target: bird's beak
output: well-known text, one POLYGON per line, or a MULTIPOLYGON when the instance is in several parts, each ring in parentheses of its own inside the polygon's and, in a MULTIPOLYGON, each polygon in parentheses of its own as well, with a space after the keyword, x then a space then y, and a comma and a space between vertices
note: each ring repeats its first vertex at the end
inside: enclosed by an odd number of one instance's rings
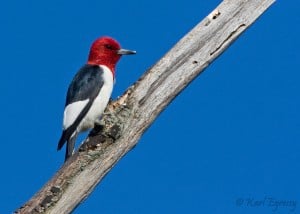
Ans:
POLYGON ((117 54, 122 55, 127 55, 136 54, 136 51, 129 50, 123 49, 119 49, 117 52, 117 54))

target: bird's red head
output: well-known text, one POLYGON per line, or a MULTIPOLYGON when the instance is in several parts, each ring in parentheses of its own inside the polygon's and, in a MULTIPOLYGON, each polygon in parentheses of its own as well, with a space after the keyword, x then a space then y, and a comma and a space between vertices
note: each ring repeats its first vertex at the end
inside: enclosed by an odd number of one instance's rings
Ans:
POLYGON ((108 37, 102 37, 95 40, 90 49, 90 51, 87 64, 104 65, 111 69, 111 70, 114 74, 116 64, 122 55, 134 54, 137 52, 123 49, 122 50, 120 45, 117 41, 112 38, 108 37))

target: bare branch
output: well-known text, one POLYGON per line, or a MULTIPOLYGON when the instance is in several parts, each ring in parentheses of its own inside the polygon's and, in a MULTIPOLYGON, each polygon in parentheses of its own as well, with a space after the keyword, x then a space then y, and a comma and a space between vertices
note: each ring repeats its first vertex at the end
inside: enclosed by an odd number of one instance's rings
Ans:
POLYGON ((105 125, 101 131, 99 127, 94 129, 76 154, 70 158, 49 182, 25 204, 15 212, 17 213, 51 213, 56 214, 69 213, 92 192, 95 187, 117 162, 121 158, 136 145, 140 137, 164 108, 197 76, 237 38, 246 29, 272 4, 275 0, 225 0, 210 14, 184 37, 163 57, 117 100, 108 106, 104 119, 105 125))

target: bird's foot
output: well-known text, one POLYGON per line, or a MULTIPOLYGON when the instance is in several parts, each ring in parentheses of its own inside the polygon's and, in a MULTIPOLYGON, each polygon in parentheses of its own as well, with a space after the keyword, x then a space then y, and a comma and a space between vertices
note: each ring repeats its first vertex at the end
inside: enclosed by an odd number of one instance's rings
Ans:
POLYGON ((105 124, 100 118, 98 119, 94 122, 94 127, 91 131, 89 135, 91 136, 95 136, 99 134, 103 129, 105 125, 105 124))

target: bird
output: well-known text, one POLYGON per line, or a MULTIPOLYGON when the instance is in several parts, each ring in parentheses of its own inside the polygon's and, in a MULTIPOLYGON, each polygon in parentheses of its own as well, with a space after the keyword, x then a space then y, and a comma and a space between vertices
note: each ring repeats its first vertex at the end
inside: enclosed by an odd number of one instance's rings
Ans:
POLYGON ((76 140, 78 134, 88 130, 94 128, 95 124, 98 124, 105 109, 110 99, 115 79, 115 67, 122 55, 127 55, 136 54, 136 51, 124 49, 122 49, 118 41, 108 36, 104 36, 97 39, 92 43, 86 64, 83 65, 76 74, 70 84, 67 91, 65 106, 63 116, 63 128, 61 136, 56 150, 61 150, 66 142, 65 162, 73 153, 76 140))

